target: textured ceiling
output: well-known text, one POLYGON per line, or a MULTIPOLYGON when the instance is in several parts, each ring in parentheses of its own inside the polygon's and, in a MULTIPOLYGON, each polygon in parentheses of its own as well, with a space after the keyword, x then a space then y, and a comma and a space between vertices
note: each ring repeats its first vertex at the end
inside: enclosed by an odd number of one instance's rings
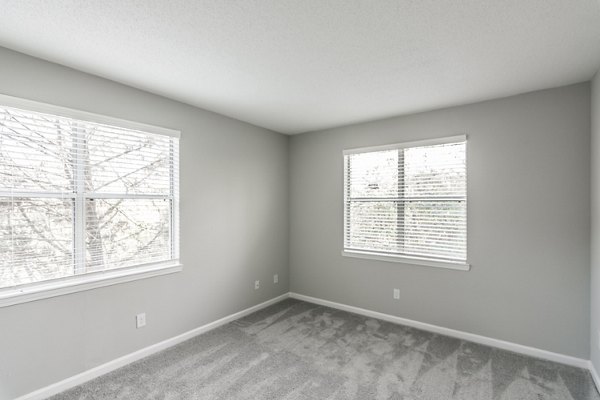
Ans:
POLYGON ((284 133, 296 133, 493 98, 588 80, 600 65, 600 0, 594 0, 245 0, 241 1, 205 0, 109 0, 97 1, 1 0, 0 45, 220 113, 284 133))

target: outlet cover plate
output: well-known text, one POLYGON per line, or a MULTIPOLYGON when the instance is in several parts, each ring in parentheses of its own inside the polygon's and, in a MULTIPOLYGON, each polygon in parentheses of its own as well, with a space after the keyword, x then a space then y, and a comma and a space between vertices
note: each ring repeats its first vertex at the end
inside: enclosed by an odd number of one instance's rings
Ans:
POLYGON ((137 329, 144 327, 146 324, 146 315, 145 313, 141 313, 136 315, 136 328, 139 328, 137 329))

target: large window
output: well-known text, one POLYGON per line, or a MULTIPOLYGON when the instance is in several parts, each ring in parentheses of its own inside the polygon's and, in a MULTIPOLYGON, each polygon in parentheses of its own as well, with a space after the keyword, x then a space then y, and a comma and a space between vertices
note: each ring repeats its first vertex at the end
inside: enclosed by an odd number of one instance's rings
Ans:
POLYGON ((371 255, 440 266, 448 265, 466 270, 467 250, 466 148, 466 138, 462 136, 436 140, 344 151, 345 185, 345 206, 344 253, 348 255, 367 256, 371 255))
POLYGON ((0 288, 20 287, 38 283, 112 271, 171 264, 178 260, 178 137, 176 132, 161 128, 135 129, 2 105, 0 97, 0 288))

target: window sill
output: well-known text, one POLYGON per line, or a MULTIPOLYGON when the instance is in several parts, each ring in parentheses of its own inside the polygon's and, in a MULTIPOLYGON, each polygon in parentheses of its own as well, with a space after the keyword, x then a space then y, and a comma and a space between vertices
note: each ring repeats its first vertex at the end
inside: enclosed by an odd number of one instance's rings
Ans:
POLYGON ((382 261, 389 262, 393 262, 441 268, 465 271, 470 271, 470 265, 465 263, 457 262, 441 261, 423 258, 417 258, 373 252, 354 250, 342 250, 342 256, 382 261))
POLYGON ((172 262, 163 263, 131 268, 111 270, 102 272, 65 278, 57 280, 44 282, 12 288, 0 289, 0 307, 10 306, 42 299, 54 297, 122 283, 178 272, 183 270, 183 266, 177 261, 172 262))

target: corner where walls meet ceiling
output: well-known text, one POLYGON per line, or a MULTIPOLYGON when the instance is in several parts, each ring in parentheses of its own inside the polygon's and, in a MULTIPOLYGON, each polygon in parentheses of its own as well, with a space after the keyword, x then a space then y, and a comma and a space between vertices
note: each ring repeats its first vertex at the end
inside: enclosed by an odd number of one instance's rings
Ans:
POLYGON ((188 0, 140 2, 113 0, 98 2, 65 1, 61 2, 0 0, 3 17, 0 26, 0 46, 48 60, 287 134, 292 134, 505 96, 589 80, 600 66, 600 2, 596 0, 485 0, 439 1, 386 0, 378 1, 340 0, 327 2, 279 0, 226 1, 188 0))

